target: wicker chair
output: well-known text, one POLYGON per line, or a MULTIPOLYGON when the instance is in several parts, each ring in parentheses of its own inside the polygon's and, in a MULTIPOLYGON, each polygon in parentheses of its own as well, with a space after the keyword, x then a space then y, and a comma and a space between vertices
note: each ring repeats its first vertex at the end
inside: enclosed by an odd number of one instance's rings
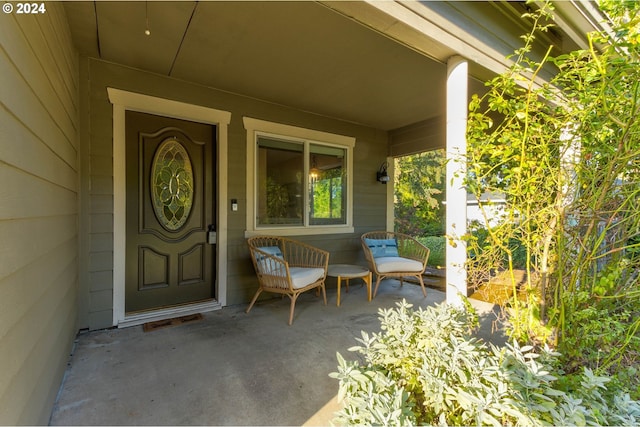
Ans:
POLYGON ((291 300, 289 320, 289 325, 292 325, 296 300, 300 294, 311 289, 318 288, 322 290, 325 306, 327 303, 325 285, 329 256, 328 252, 294 240, 281 237, 269 236, 256 236, 247 240, 251 254, 251 258, 257 275, 259 286, 246 312, 249 312, 259 296, 263 291, 287 295, 291 300))
POLYGON ((399 278, 402 287, 404 277, 414 277, 419 281, 424 296, 426 297, 426 291, 422 276, 427 264, 430 250, 412 237, 401 233, 381 231, 367 232, 361 236, 361 241, 366 260, 370 269, 376 276, 376 284, 374 292, 374 298, 377 293, 380 281, 385 278, 399 278))

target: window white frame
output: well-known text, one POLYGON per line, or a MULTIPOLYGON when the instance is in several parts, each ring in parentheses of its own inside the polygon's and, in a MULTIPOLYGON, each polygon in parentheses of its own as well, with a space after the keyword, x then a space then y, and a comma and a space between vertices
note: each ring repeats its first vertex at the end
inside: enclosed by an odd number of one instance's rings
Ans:
MULTIPOLYGON (((286 236, 350 233, 354 233, 353 220, 353 151, 356 140, 352 137, 260 120, 244 116, 243 121, 246 130, 247 146, 247 185, 246 200, 247 200, 245 237, 263 234, 274 234, 286 236), (346 169, 346 189, 347 193, 346 202, 346 224, 309 225, 308 213, 305 209, 304 225, 298 226, 257 226, 257 182, 257 136, 270 136, 301 143, 305 145, 305 169, 308 169, 308 148, 310 144, 333 146, 345 149, 347 153, 346 169)), ((305 191, 304 206, 308 206, 308 195, 305 191)))

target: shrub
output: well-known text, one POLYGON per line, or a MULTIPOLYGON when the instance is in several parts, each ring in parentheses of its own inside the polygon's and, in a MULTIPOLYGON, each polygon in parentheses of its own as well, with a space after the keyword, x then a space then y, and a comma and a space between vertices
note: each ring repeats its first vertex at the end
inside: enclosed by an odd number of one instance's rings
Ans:
POLYGON ((431 235, 443 235, 445 231, 445 210, 442 204, 445 191, 445 151, 441 149, 395 158, 394 196, 395 224, 395 230, 406 234, 426 236, 431 235))
POLYGON ((362 362, 345 360, 338 352, 338 371, 329 375, 339 380, 339 399, 345 402, 334 423, 348 425, 408 425, 427 424, 450 425, 633 425, 640 422, 640 402, 631 400, 628 395, 607 389, 608 378, 595 375, 586 368, 573 384, 561 381, 562 373, 558 371, 558 354, 545 349, 538 353, 531 347, 520 347, 515 343, 501 349, 484 343, 470 334, 477 325, 477 317, 470 307, 464 308, 444 304, 414 311, 406 301, 401 301, 396 309, 380 309, 381 333, 363 333, 358 340, 362 345, 349 349, 362 355, 362 362))
POLYGON ((640 273, 629 259, 623 258, 616 263, 611 262, 602 270, 593 276, 591 283, 585 283, 582 288, 573 293, 570 300, 566 304, 566 324, 569 331, 580 331, 581 333, 565 333, 559 348, 563 352, 564 370, 570 373, 582 367, 588 367, 611 375, 612 379, 628 389, 633 399, 640 399, 640 378, 637 374, 637 368, 640 364, 640 298, 640 273))
POLYGON ((441 266, 445 266, 446 262, 445 258, 446 250, 446 236, 428 236, 426 237, 417 237, 418 241, 423 244, 430 249, 430 253, 428 261, 428 265, 436 267, 441 266))
POLYGON ((505 213, 507 221, 468 237, 471 262, 467 265, 470 279, 484 280, 488 272, 517 268, 522 263, 526 272, 526 292, 516 292, 516 283, 512 282, 514 290, 508 317, 510 335, 521 343, 547 343, 563 353, 565 371, 588 368, 600 374, 621 375, 618 381, 632 376, 632 367, 638 363, 640 352, 640 323, 638 316, 640 212, 636 205, 640 195, 640 113, 640 1, 601 0, 596 4, 608 19, 602 30, 587 34, 587 48, 560 55, 538 35, 549 30, 554 10, 550 1, 539 2, 522 17, 533 25, 531 31, 523 36, 524 45, 514 53, 512 67, 487 83, 488 90, 481 96, 473 96, 469 108, 466 187, 479 201, 485 193, 503 193, 506 199, 505 213), (544 70, 554 73, 546 84, 538 86, 534 77, 544 70))
MULTIPOLYGON (((469 258, 473 261, 481 259, 490 258, 494 269, 506 269, 509 265, 508 255, 500 249, 496 250, 490 237, 489 230, 481 223, 473 220, 469 226, 469 233, 466 237, 468 244, 468 252, 469 258), (494 251, 490 254, 485 254, 489 251, 494 251)), ((516 236, 508 238, 506 246, 511 254, 511 259, 513 268, 520 269, 525 269, 527 264, 527 253, 526 248, 520 239, 516 236)), ((510 224, 501 224, 501 227, 506 227, 513 228, 510 224)))

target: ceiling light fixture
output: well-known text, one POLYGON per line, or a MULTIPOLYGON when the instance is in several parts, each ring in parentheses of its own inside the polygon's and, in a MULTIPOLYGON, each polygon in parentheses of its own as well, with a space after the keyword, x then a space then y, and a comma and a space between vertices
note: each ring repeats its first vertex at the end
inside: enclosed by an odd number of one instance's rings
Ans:
POLYGON ((315 182, 318 178, 320 174, 320 171, 317 166, 316 160, 316 156, 314 154, 312 157, 312 166, 309 172, 309 177, 312 182, 315 182))
POLYGON ((144 33, 146 36, 150 36, 151 33, 149 28, 148 11, 148 2, 145 2, 145 14, 146 28, 144 32, 144 33))

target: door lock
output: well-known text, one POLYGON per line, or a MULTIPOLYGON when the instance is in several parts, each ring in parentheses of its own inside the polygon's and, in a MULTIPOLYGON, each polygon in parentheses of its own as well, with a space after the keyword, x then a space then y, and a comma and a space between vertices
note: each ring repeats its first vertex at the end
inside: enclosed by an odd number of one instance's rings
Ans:
POLYGON ((212 224, 208 226, 207 239, 207 243, 212 245, 217 243, 217 234, 215 230, 215 226, 212 224))

